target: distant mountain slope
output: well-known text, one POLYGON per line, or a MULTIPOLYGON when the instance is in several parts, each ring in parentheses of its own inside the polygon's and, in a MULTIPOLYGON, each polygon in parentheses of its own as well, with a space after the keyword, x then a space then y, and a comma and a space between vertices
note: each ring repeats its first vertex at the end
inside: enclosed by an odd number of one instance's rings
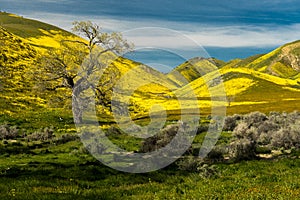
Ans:
MULTIPOLYGON (((126 85, 124 85, 124 89, 128 89, 133 88, 137 85, 141 84, 152 83, 156 83, 166 87, 172 90, 178 89, 178 87, 162 73, 146 65, 121 57, 119 57, 116 61, 111 64, 114 65, 121 71, 122 76, 126 76, 126 85)), ((159 90, 161 89, 143 87, 143 91, 145 92, 152 93, 162 93, 164 92, 159 90)))
POLYGON ((267 54, 259 57, 253 61, 243 66, 244 67, 252 68, 253 69, 276 76, 284 78, 288 78, 295 79, 299 78, 300 68, 300 41, 296 41, 282 46, 267 54))
MULTIPOLYGON (((214 71, 218 69, 215 62, 214 63, 214 59, 209 59, 198 57, 196 57, 189 60, 178 66, 169 73, 167 75, 171 80, 180 86, 183 86, 192 81, 210 72, 214 71)), ((219 66, 222 65, 222 61, 216 60, 217 61, 219 66)))
POLYGON ((200 100, 199 103, 200 108, 209 107, 211 106, 211 96, 226 96, 228 100, 228 112, 236 113, 245 112, 256 110, 267 112, 274 110, 279 111, 290 111, 297 110, 300 102, 300 83, 296 80, 282 78, 264 73, 253 69, 245 68, 235 68, 223 67, 218 73, 214 72, 209 73, 202 77, 195 80, 189 84, 175 91, 175 94, 188 99, 190 95, 194 92, 200 100), (225 94, 222 93, 222 88, 225 88, 225 94))

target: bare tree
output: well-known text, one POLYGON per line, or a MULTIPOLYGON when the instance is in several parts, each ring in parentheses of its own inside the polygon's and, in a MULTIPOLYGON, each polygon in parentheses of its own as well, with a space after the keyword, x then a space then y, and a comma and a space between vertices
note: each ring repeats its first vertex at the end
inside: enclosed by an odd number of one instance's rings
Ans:
POLYGON ((113 69, 113 65, 110 65, 110 69, 104 70, 109 64, 121 54, 132 49, 133 45, 124 40, 120 33, 104 33, 98 25, 88 21, 73 22, 73 31, 87 40, 63 40, 61 43, 61 48, 56 50, 50 50, 46 55, 42 57, 40 62, 41 66, 40 72, 44 72, 42 80, 47 90, 56 90, 60 88, 68 88, 73 99, 73 111, 75 123, 82 123, 82 110, 84 109, 83 105, 78 105, 81 100, 79 99, 81 94, 88 89, 92 89, 99 97, 99 102, 104 104, 104 97, 112 84, 112 80, 115 80, 115 76, 117 76, 117 69, 113 69), (99 73, 103 75, 99 81, 99 73), (98 78, 98 81, 96 85, 94 80, 98 78))

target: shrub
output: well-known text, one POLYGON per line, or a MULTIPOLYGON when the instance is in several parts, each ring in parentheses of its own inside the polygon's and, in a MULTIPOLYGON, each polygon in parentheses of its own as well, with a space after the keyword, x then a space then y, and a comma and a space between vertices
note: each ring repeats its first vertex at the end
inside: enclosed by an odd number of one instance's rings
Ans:
POLYGON ((293 112, 288 114, 287 117, 288 120, 286 121, 290 124, 296 124, 300 122, 300 112, 296 111, 293 112))
POLYGON ((265 121, 258 125, 257 131, 259 135, 263 133, 273 132, 279 130, 280 126, 272 121, 268 120, 270 121, 265 121))
POLYGON ((208 153, 207 158, 208 160, 214 162, 220 162, 224 160, 224 155, 225 151, 224 148, 223 148, 220 146, 216 146, 208 153))
POLYGON ((40 130, 33 133, 27 136, 27 139, 30 141, 46 141, 52 139, 54 136, 54 131, 52 127, 48 128, 50 127, 45 127, 44 129, 40 129, 40 130))
POLYGON ((292 126, 290 132, 291 138, 293 142, 293 147, 291 148, 295 148, 299 149, 300 147, 300 129, 299 129, 300 127, 298 126, 292 126))
POLYGON ((270 154, 271 153, 271 149, 267 146, 257 146, 255 152, 258 154, 270 154))
POLYGON ((192 156, 189 156, 185 157, 176 162, 177 165, 180 170, 192 172, 198 172, 201 177, 204 178, 209 178, 214 176, 217 175, 217 169, 214 165, 210 165, 204 162, 201 158, 192 156))
POLYGON ((209 125, 207 124, 202 123, 198 126, 197 133, 198 134, 200 134, 204 132, 207 132, 209 128, 209 125))
POLYGON ((256 152, 255 154, 256 148, 256 146, 254 142, 246 138, 242 138, 232 142, 229 147, 229 157, 235 161, 246 160, 250 160, 256 158, 256 152))
POLYGON ((260 145, 266 145, 270 144, 272 137, 272 136, 271 132, 265 133, 267 132, 262 132, 264 133, 261 133, 257 139, 257 143, 260 145))
POLYGON ((274 148, 280 149, 281 148, 287 149, 296 148, 300 148, 300 130, 295 128, 282 128, 276 132, 272 137, 271 142, 271 146, 274 148))
POLYGON ((113 126, 109 127, 109 128, 106 132, 106 136, 114 136, 114 137, 122 135, 122 134, 121 130, 114 126, 113 126))
POLYGON ((250 126, 254 126, 257 127, 257 125, 268 119, 266 115, 262 113, 258 112, 253 112, 245 116, 243 121, 250 127, 250 126))
POLYGON ((282 113, 273 111, 269 113, 269 120, 274 122, 275 123, 279 124, 279 123, 281 120, 281 114, 282 113))
POLYGON ((202 165, 201 166, 197 168, 197 172, 198 171, 200 176, 203 178, 209 178, 214 177, 218 175, 217 167, 214 165, 213 165, 204 164, 202 165))
POLYGON ((248 127, 250 126, 246 123, 244 122, 240 122, 242 123, 239 123, 237 127, 233 130, 233 134, 236 138, 240 139, 242 138, 246 138, 252 141, 256 141, 257 137, 257 128, 253 127, 248 127))
POLYGON ((239 123, 235 129, 233 131, 233 135, 238 138, 243 138, 246 134, 247 130, 248 132, 249 127, 247 123, 243 122, 242 122, 240 123, 239 123))
POLYGON ((0 128, 0 139, 3 140, 1 139, 6 139, 6 138, 9 134, 9 129, 8 125, 1 125, 0 128))
POLYGON ((162 147, 166 146, 174 137, 177 133, 179 129, 179 125, 177 124, 172 124, 167 126, 163 129, 157 134, 153 136, 146 139, 145 140, 142 145, 141 151, 144 152, 149 152, 154 151, 161 148, 162 147))
POLYGON ((293 149, 300 149, 300 112, 284 113, 274 112, 270 112, 269 116, 259 112, 254 112, 242 117, 237 115, 235 116, 230 116, 225 119, 225 123, 224 130, 229 131, 233 131, 231 141, 229 145, 221 151, 216 149, 221 148, 220 144, 209 154, 207 158, 212 160, 212 161, 220 159, 225 155, 236 161, 243 160, 248 160, 256 158, 256 154, 261 153, 271 153, 271 149, 280 149, 284 150, 293 149))
POLYGON ((80 138, 76 135, 66 134, 62 135, 58 140, 57 138, 56 144, 63 144, 67 143, 71 141, 74 141, 80 138))
POLYGON ((8 124, 4 124, 0 126, 0 138, 1 140, 6 139, 14 139, 18 137, 19 135, 19 131, 16 126, 9 126, 8 124))
POLYGON ((187 156, 183 158, 182 158, 176 162, 176 164, 180 170, 194 172, 196 172, 200 166, 204 164, 204 162, 201 158, 194 156, 187 156))
POLYGON ((239 115, 235 114, 236 115, 226 117, 224 124, 223 130, 226 131, 233 131, 236 127, 238 125, 238 121, 242 119, 243 118, 239 115))
POLYGON ((11 128, 10 126, 9 132, 9 136, 8 134, 7 139, 14 139, 18 137, 19 133, 19 131, 16 126, 12 126, 11 128))
POLYGON ((158 133, 155 135, 144 140, 143 144, 142 142, 141 152, 149 152, 154 151, 166 146, 167 145, 172 141, 172 144, 174 148, 174 151, 182 149, 187 147, 186 144, 190 145, 191 142, 188 142, 189 138, 188 137, 187 130, 184 130, 186 125, 181 123, 176 123, 178 124, 172 124, 168 125, 158 133), (179 131, 183 131, 187 137, 180 137, 176 144, 173 140, 173 139, 179 131))

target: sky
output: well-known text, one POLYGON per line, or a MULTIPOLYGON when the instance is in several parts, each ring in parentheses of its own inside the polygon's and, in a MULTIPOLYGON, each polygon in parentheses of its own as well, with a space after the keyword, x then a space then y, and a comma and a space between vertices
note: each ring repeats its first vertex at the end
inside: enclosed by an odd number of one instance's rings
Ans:
POLYGON ((244 58, 256 54, 266 53, 286 43, 300 39, 300 0, 225 0, 221 1, 213 0, 163 0, 129 0, 125 1, 117 0, 23 0, 0 0, 0 10, 9 12, 46 22, 70 30, 74 20, 90 20, 102 26, 104 31, 113 31, 122 32, 127 39, 135 44, 136 51, 125 56, 150 65, 159 65, 161 71, 168 71, 185 60, 196 56, 215 57, 226 61, 236 58, 244 58))

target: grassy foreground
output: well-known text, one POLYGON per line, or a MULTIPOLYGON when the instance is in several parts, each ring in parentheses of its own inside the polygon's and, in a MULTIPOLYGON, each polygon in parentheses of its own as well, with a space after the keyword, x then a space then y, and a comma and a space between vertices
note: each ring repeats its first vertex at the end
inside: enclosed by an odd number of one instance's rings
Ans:
POLYGON ((245 161, 237 163, 216 164, 217 173, 210 177, 203 177, 201 173, 178 171, 174 165, 155 172, 144 174, 133 174, 118 172, 103 165, 85 152, 79 139, 74 138, 69 140, 58 139, 47 142, 6 141, 0 145, 0 199, 7 199, 300 199, 300 181, 299 177, 300 171, 300 165, 299 152, 287 157, 275 158, 268 160, 245 161))

